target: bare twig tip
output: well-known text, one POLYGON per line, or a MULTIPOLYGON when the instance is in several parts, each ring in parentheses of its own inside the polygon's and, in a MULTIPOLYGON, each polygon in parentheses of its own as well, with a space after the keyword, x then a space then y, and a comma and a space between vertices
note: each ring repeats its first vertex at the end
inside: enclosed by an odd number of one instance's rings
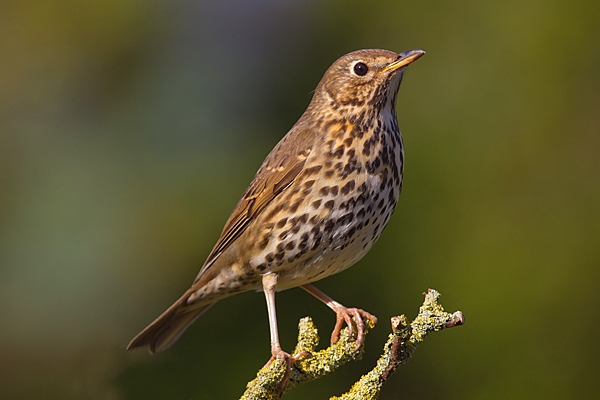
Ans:
POLYGON ((453 315, 451 320, 444 324, 444 327, 447 328, 464 325, 463 324, 465 323, 465 318, 462 312, 460 311, 456 311, 453 315))
POLYGON ((398 334, 401 330, 405 329, 408 327, 408 323, 406 317, 407 316, 401 315, 399 316, 395 316, 391 317, 391 322, 392 330, 394 334, 398 334))

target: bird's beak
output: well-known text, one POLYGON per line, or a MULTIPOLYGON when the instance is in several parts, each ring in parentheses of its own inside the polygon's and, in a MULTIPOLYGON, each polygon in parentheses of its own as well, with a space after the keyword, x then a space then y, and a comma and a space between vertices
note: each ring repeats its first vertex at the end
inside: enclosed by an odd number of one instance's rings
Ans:
POLYGON ((399 58, 382 69, 381 72, 385 73, 386 72, 397 70, 408 65, 416 60, 425 54, 425 51, 421 49, 414 49, 403 52, 399 54, 399 58))

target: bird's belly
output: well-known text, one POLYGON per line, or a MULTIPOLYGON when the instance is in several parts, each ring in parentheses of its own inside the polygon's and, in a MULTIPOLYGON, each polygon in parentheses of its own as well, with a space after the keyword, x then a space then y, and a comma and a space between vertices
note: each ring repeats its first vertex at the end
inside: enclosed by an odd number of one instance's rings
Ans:
POLYGON ((334 190, 334 186, 323 183, 315 188, 314 192, 321 195, 310 196, 294 218, 288 218, 285 224, 276 222, 269 232, 270 241, 262 253, 250 260, 250 264, 256 266, 260 273, 274 272, 279 274, 278 287, 281 290, 313 282, 342 271, 359 261, 371 248, 378 239, 390 218, 398 199, 400 188, 386 186, 382 189, 380 175, 365 175, 360 180, 355 179, 348 190, 347 183, 334 190))

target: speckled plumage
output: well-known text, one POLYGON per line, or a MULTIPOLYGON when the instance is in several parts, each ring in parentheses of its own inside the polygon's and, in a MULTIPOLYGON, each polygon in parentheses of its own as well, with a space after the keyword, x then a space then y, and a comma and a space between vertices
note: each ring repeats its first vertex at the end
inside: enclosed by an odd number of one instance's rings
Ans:
MULTIPOLYGON (((228 220, 220 237, 190 289, 164 313, 131 341, 127 349, 148 346, 151 353, 168 348, 201 313, 218 300, 239 292, 264 289, 266 275, 272 276, 278 290, 309 284, 350 267, 364 256, 378 239, 395 209, 402 186, 404 152, 395 110, 396 95, 406 66, 424 53, 421 49, 398 54, 384 50, 360 50, 340 57, 327 71, 316 89, 311 103, 298 121, 267 157, 228 220), (369 70, 363 75, 357 63, 361 63, 369 70)), ((338 313, 337 306, 344 307, 317 295, 338 313)), ((276 329, 272 326, 272 341, 278 341, 276 329)))

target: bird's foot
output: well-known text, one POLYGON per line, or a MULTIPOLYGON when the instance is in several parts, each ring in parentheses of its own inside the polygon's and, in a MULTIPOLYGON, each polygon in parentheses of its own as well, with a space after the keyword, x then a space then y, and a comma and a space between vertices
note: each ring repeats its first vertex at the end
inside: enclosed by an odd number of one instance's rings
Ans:
POLYGON ((331 335, 331 343, 332 345, 338 342, 340 333, 344 323, 345 322, 349 329, 352 335, 356 332, 356 345, 355 350, 357 351, 362 346, 364 341, 365 321, 370 321, 374 326, 377 322, 377 318, 373 315, 361 309, 355 308, 349 308, 339 305, 334 308, 336 315, 336 323, 331 335), (354 329, 354 325, 356 325, 356 331, 354 329))
POLYGON ((309 351, 301 351, 295 355, 291 355, 280 348, 276 348, 271 351, 272 355, 268 362, 267 362, 263 368, 271 365, 275 361, 279 359, 283 363, 285 363, 286 371, 281 381, 278 386, 278 392, 282 394, 285 384, 289 378, 291 373, 291 365, 300 359, 304 358, 311 355, 309 351))

